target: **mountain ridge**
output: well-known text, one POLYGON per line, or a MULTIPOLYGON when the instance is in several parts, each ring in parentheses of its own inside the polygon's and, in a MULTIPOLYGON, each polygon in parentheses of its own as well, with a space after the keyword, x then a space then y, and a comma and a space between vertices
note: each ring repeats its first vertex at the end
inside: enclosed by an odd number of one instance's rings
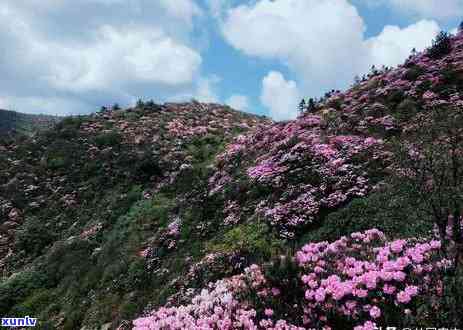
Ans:
MULTIPOLYGON (((63 119, 57 126, 19 143, 12 141, 2 142, 0 194, 0 263, 4 277, 0 284, 0 314, 37 315, 43 329, 125 329, 218 328, 304 329, 312 326, 325 329, 373 329, 375 325, 443 324, 458 319, 457 311, 439 300, 449 260, 441 256, 443 242, 433 237, 433 220, 411 196, 396 162, 396 147, 415 144, 421 127, 441 125, 435 114, 441 110, 457 124, 462 122, 459 108, 463 105, 463 34, 437 39, 432 49, 412 56, 397 69, 373 70, 368 79, 343 92, 332 92, 293 121, 276 122, 216 104, 191 103, 141 104, 125 110, 108 110, 90 115, 63 119), (446 316, 440 318, 426 300, 438 301, 446 316)), ((458 302, 458 284, 452 297, 458 302)))
POLYGON ((50 128, 59 121, 59 117, 47 115, 37 115, 27 114, 9 110, 0 109, 0 135, 3 136, 14 134, 32 134, 38 130, 45 130, 50 128))

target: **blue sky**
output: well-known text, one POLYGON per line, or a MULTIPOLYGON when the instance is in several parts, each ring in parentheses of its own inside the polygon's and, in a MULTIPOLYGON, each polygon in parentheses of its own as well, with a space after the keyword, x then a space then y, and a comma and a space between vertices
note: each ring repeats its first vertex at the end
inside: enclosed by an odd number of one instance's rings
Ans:
POLYGON ((371 65, 397 65, 407 57, 413 47, 425 49, 439 30, 455 30, 463 16, 463 0, 135 0, 131 1, 119 0, 3 0, 0 4, 0 43, 8 46, 0 51, 0 107, 31 113, 72 114, 94 112, 101 106, 116 103, 130 106, 137 98, 153 99, 157 102, 188 100, 194 98, 201 101, 225 103, 245 111, 267 115, 278 120, 293 118, 297 113, 297 105, 302 97, 318 97, 328 90, 348 88, 356 74, 366 73, 371 65))

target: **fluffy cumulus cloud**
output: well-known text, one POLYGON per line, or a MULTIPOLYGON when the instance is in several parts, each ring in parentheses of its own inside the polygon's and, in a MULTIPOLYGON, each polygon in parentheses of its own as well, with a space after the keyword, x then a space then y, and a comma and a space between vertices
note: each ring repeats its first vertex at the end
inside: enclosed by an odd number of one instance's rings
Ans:
POLYGON ((248 110, 249 106, 249 102, 248 97, 243 95, 236 94, 231 96, 227 99, 225 103, 234 109, 245 111, 248 110))
POLYGON ((440 29, 438 24, 435 21, 423 20, 402 29, 396 26, 386 26, 379 35, 366 41, 366 45, 370 51, 371 59, 371 63, 389 66, 397 65, 410 55, 410 51, 414 48, 421 50, 431 45, 433 37, 439 33, 440 29))
POLYGON ((0 97, 4 106, 32 112, 70 113, 92 111, 106 102, 119 102, 125 104, 140 96, 151 95, 157 99, 180 93, 190 93, 203 89, 200 70, 202 58, 199 52, 188 42, 193 18, 203 13, 192 0, 179 0, 174 7, 171 1, 159 1, 135 0, 130 2, 115 0, 84 0, 78 5, 69 0, 22 1, 5 0, 0 5, 0 43, 7 45, 0 54, 0 68, 2 75, 0 82, 0 97))
MULTIPOLYGON (((235 48, 250 56, 267 59, 275 59, 286 65, 296 76, 301 89, 311 96, 319 96, 328 90, 346 88, 352 81, 356 74, 366 73, 372 65, 397 65, 409 55, 412 48, 420 50, 428 45, 439 29, 438 25, 433 21, 424 20, 404 28, 389 25, 377 36, 369 39, 365 37, 366 24, 354 6, 346 0, 259 0, 248 4, 244 4, 227 9, 221 24, 221 28, 224 38, 235 48)), ((294 109, 288 107, 286 116, 282 115, 283 109, 279 106, 277 113, 279 118, 289 118, 294 116, 294 109)), ((279 80, 275 74, 269 74, 264 80, 264 84, 270 80, 279 80)))
POLYGON ((301 94, 295 81, 287 81, 281 73, 276 71, 270 71, 262 82, 262 92, 260 97, 262 104, 268 108, 270 113, 270 116, 276 120, 294 119, 297 115, 297 106, 301 98, 301 94))
POLYGON ((364 28, 363 22, 356 9, 346 1, 334 0, 321 1, 317 0, 260 0, 254 4, 235 7, 229 10, 222 26, 223 35, 230 44, 248 55, 281 60, 289 65, 292 70, 305 78, 305 84, 314 89, 317 85, 323 88, 337 87, 336 81, 349 77, 361 67, 363 54, 361 54, 364 28), (352 57, 353 52, 356 56, 352 57))

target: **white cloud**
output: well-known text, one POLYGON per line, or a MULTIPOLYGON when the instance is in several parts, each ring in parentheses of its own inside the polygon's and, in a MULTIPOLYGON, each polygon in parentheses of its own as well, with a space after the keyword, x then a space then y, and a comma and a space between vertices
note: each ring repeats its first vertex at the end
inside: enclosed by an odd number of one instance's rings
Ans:
POLYGON ((53 64, 42 74, 41 78, 55 88, 66 91, 87 91, 126 87, 131 83, 149 83, 169 85, 177 85, 190 83, 198 72, 201 62, 201 56, 195 51, 165 35, 162 31, 154 29, 148 30, 134 30, 120 31, 108 25, 100 29, 96 42, 85 47, 68 47, 36 38, 28 40, 29 57, 34 57, 34 61, 45 61, 51 59, 53 64))
POLYGON ((220 78, 217 76, 211 76, 211 77, 199 79, 197 85, 196 92, 193 96, 193 98, 201 102, 210 103, 215 103, 219 102, 219 98, 216 89, 216 85, 220 82, 220 78))
POLYGON ((280 120, 293 119, 297 117, 298 110, 297 108, 299 101, 300 103, 301 96, 300 92, 295 81, 287 81, 280 72, 271 71, 264 78, 262 82, 262 92, 260 97, 262 104, 269 109, 271 117, 276 120, 280 120))
MULTIPOLYGON (((39 108, 52 113, 56 111, 63 113, 67 112, 64 105, 74 110, 81 106, 81 112, 96 110, 99 105, 111 102, 127 104, 135 97, 147 96, 161 100, 175 94, 193 92, 197 87, 196 81, 203 79, 200 70, 202 59, 200 53, 189 44, 189 25, 194 16, 201 15, 201 11, 192 0, 178 0, 173 7, 171 0, 148 4, 145 0, 133 0, 130 5, 121 0, 84 0, 81 4, 82 10, 87 16, 88 25, 79 27, 79 32, 75 31, 73 21, 79 19, 79 12, 72 9, 75 4, 71 1, 46 0, 40 7, 40 15, 36 15, 33 2, 19 2, 7 0, 0 4, 0 43, 9 45, 0 52, 0 69, 2 73, 0 80, 0 91, 9 106, 21 111, 34 112, 39 108), (142 6, 147 12, 139 11, 142 6), (106 6, 111 5, 111 12, 106 6), (164 24, 169 19, 173 22, 164 24)), ((208 92, 203 90, 203 97, 208 92)))
MULTIPOLYGON (((43 96, 35 97, 26 97, 6 96, 2 102, 0 99, 0 109, 5 109, 19 111, 23 109, 28 109, 27 113, 38 114, 65 115, 73 115, 82 114, 84 109, 88 113, 90 108, 90 104, 75 98, 43 96)), ((90 109, 94 111, 98 109, 90 109)))
POLYGON ((363 38, 364 24, 355 7, 345 0, 327 0, 323 1, 315 0, 261 0, 252 5, 243 5, 230 9, 222 26, 222 31, 225 38, 231 45, 248 55, 280 60, 286 64, 295 72, 304 78, 304 83, 311 89, 320 88, 324 89, 341 87, 338 82, 354 75, 361 68, 363 61, 363 38))
POLYGON ((8 109, 8 104, 4 99, 0 98, 0 109, 8 109))
POLYGON ((440 31, 439 25, 433 21, 423 20, 419 22, 402 29, 396 26, 385 26, 382 32, 377 36, 366 41, 367 46, 370 50, 371 59, 369 64, 392 66, 402 63, 410 54, 413 48, 420 50, 424 49, 432 44, 432 40, 440 31))
POLYGON ((224 102, 232 108, 235 109, 244 111, 248 110, 249 106, 249 101, 247 96, 241 95, 236 94, 231 96, 224 102))
MULTIPOLYGON (((301 90, 305 91, 306 96, 319 96, 330 89, 344 89, 352 82, 355 75, 366 73, 373 64, 377 66, 398 64, 407 58, 413 47, 420 51, 430 44, 440 27, 434 21, 424 20, 402 29, 396 26, 388 26, 377 36, 366 39, 364 33, 367 27, 355 8, 346 0, 259 0, 248 5, 242 5, 229 9, 221 25, 223 36, 233 47, 250 56, 266 59, 276 59, 288 67, 297 78, 301 90)), ((281 118, 281 106, 279 111, 272 110, 281 118)), ((272 75, 275 81, 276 76, 272 75)))

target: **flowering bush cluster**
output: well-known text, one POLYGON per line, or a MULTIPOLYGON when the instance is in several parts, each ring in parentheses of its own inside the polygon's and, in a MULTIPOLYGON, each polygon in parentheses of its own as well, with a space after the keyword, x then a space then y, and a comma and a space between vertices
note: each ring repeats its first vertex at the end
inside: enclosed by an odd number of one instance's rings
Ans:
POLYGON ((356 330, 372 329, 383 320, 384 315, 392 306, 404 314, 416 312, 414 302, 418 297, 434 295, 438 297, 442 290, 440 276, 450 262, 440 257, 441 242, 436 240, 422 241, 416 239, 387 241, 382 232, 373 229, 362 233, 355 233, 332 243, 325 242, 308 244, 298 251, 295 258, 300 267, 297 276, 299 280, 299 291, 304 298, 301 302, 303 312, 295 319, 291 317, 292 311, 280 311, 284 302, 280 300, 284 283, 277 284, 269 281, 260 267, 255 265, 246 268, 243 274, 221 280, 210 284, 191 300, 189 304, 177 307, 162 308, 134 321, 135 330, 161 329, 305 329, 316 327, 331 330, 333 320, 344 319, 347 325, 353 319, 356 330))
MULTIPOLYGON (((191 304, 185 306, 169 308, 161 308, 148 316, 134 321, 134 329, 138 330, 159 329, 234 329, 238 328, 251 329, 257 328, 257 314, 256 310, 239 300, 239 296, 252 288, 254 290, 260 290, 264 287, 265 279, 259 267, 254 265, 245 270, 244 274, 210 284, 208 288, 203 290, 191 300, 191 304)), ((284 329, 281 326, 276 329, 284 329)))
MULTIPOLYGON (((369 182, 367 170, 376 160, 385 160, 382 151, 383 141, 375 138, 350 135, 326 135, 320 126, 321 116, 311 115, 293 122, 277 124, 262 129, 248 137, 240 136, 230 145, 225 152, 217 157, 217 171, 211 179, 211 193, 226 192, 239 184, 239 178, 244 176, 249 182, 249 189, 261 189, 267 192, 248 202, 257 204, 255 208, 257 214, 263 216, 273 225, 278 227, 283 236, 292 237, 297 229, 316 220, 321 210, 335 208, 356 196, 364 196, 371 187, 369 182)), ((231 200, 226 208, 226 223, 233 222, 240 218, 237 208, 239 203, 229 195, 225 196, 231 200)), ((242 200, 242 196, 237 196, 242 200)))
POLYGON ((328 323, 328 314, 334 312, 366 323, 356 326, 355 330, 374 329, 375 322, 380 321, 383 311, 393 305, 404 312, 408 310, 413 299, 419 295, 441 294, 442 286, 439 276, 442 270, 450 265, 449 261, 439 258, 439 252, 441 248, 441 242, 434 240, 422 242, 411 240, 398 240, 387 242, 383 233, 377 230, 370 230, 363 233, 355 233, 348 237, 344 237, 332 243, 325 242, 308 244, 299 251, 296 257, 298 262, 306 271, 301 278, 306 287, 305 296, 308 302, 305 311, 305 316, 309 322, 318 323, 328 323))
MULTIPOLYGON (((398 122, 394 119, 401 118, 397 113, 402 112, 406 119, 414 115, 414 111, 424 110, 438 106, 448 105, 452 104, 459 107, 463 106, 463 96, 460 91, 462 86, 461 81, 458 77, 458 72, 463 64, 462 56, 463 44, 463 32, 456 35, 448 38, 449 46, 452 50, 439 58, 432 58, 428 52, 413 53, 404 65, 400 65, 395 69, 385 68, 381 70, 376 70, 369 78, 359 82, 352 88, 344 92, 338 91, 330 93, 328 97, 316 106, 321 111, 331 110, 343 116, 343 120, 338 122, 334 129, 338 131, 348 130, 352 132, 367 133, 374 129, 382 128, 384 132, 400 128, 398 122)), ((309 113, 302 116, 311 116, 309 113)))

